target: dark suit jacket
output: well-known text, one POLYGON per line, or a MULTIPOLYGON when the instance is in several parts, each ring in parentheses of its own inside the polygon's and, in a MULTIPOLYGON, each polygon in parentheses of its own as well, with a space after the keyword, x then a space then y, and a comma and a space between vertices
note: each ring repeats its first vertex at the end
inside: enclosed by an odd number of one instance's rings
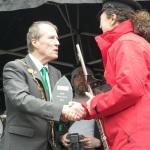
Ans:
MULTIPOLYGON (((3 71, 3 83, 5 96, 6 108, 7 119, 6 120, 6 125, 3 138, 2 139, 3 150, 47 150, 48 140, 51 144, 51 127, 48 121, 51 120, 55 121, 59 121, 62 109, 63 106, 59 104, 55 104, 49 101, 41 100, 41 94, 37 87, 37 83, 33 79, 32 75, 27 71, 27 67, 22 64, 21 62, 17 61, 13 61, 6 64, 3 71)), ((61 73, 55 68, 49 65, 49 77, 51 85, 52 90, 57 81, 61 77, 61 73)), ((37 68, 28 55, 22 60, 29 66, 36 71, 35 76, 39 82, 41 86, 45 89, 40 73, 37 68)), ((49 93, 44 92, 47 98, 49 93)), ((57 147, 56 149, 58 149, 58 145, 57 147)))

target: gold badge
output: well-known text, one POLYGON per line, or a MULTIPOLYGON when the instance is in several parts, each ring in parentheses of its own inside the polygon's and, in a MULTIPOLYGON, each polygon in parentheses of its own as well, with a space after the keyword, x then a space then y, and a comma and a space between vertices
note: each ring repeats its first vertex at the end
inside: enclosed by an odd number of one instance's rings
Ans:
POLYGON ((30 68, 28 70, 29 73, 33 74, 34 72, 34 70, 30 68))
POLYGON ((83 74, 83 69, 81 67, 78 71, 79 74, 83 74))

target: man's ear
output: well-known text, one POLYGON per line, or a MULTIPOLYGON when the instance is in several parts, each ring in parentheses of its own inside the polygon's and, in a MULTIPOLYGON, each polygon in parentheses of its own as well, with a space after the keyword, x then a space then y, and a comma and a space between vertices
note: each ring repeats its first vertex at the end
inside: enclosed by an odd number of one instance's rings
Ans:
POLYGON ((33 39, 32 38, 31 42, 33 46, 33 47, 37 48, 38 47, 37 40, 33 39))

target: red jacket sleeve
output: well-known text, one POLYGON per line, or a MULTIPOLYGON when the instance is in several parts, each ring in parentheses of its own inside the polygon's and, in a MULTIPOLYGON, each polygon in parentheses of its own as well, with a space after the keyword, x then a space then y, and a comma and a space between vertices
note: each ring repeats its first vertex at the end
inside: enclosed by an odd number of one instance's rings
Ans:
POLYGON ((101 118, 121 111, 131 106, 132 106, 140 99, 144 92, 144 84, 147 78, 147 71, 146 73, 147 68, 146 68, 144 51, 143 47, 138 43, 133 41, 125 41, 118 43, 118 45, 114 45, 113 48, 113 53, 108 52, 108 56, 106 70, 106 80, 111 78, 110 82, 111 82, 113 77, 113 82, 111 83, 112 87, 111 91, 101 94, 97 95, 91 100, 90 107, 90 116, 93 118, 101 118))
POLYGON ((86 119, 89 120, 87 119, 92 119, 90 116, 89 112, 87 108, 86 102, 83 102, 81 103, 83 107, 84 107, 87 115, 86 119))

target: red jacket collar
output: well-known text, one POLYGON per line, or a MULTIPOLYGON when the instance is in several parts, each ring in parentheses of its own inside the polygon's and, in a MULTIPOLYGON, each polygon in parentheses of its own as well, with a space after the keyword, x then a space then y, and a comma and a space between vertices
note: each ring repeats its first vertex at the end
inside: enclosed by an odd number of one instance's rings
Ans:
POLYGON ((119 38, 123 35, 129 32, 133 32, 133 26, 130 20, 126 20, 128 21, 125 21, 121 23, 117 26, 111 30, 106 32, 103 34, 95 37, 95 39, 101 51, 103 60, 104 67, 106 67, 107 59, 107 53, 112 44, 119 38))

